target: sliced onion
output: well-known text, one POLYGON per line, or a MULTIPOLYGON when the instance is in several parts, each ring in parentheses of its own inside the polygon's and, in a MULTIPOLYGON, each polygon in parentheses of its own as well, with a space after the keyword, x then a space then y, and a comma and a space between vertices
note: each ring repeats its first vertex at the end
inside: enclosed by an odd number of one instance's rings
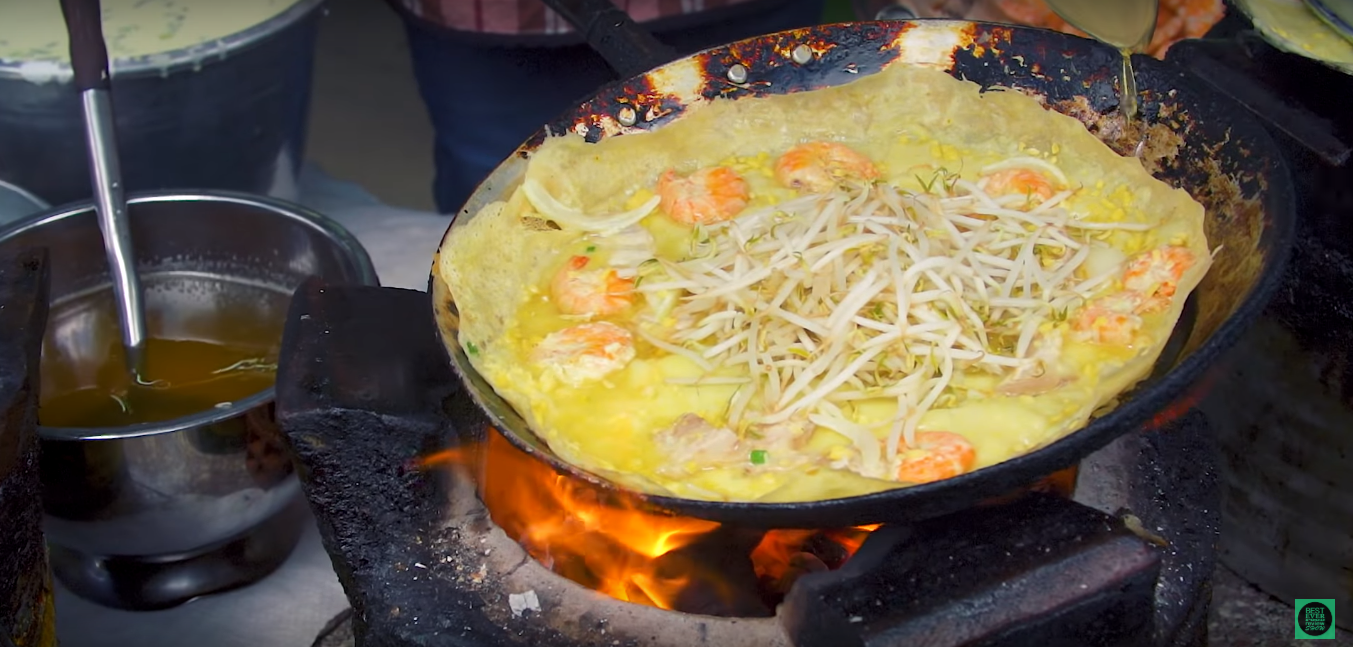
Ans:
POLYGON ((860 453, 861 459, 861 472, 866 476, 879 477, 883 475, 883 468, 880 443, 877 437, 867 428, 862 425, 848 421, 844 417, 819 413, 815 413, 808 416, 809 421, 817 425, 831 430, 851 440, 860 453))
POLYGON ((1120 271, 1129 259, 1124 252, 1116 248, 1106 245, 1093 245, 1090 250, 1083 264, 1085 276, 1093 277, 1105 274, 1111 274, 1120 271))
POLYGON ((523 182, 522 191, 528 201, 541 215, 564 227, 599 233, 605 235, 617 232, 637 223, 656 209, 660 201, 659 196, 654 196, 634 210, 603 216, 588 215, 581 210, 565 205, 549 193, 538 181, 528 178, 523 182))
POLYGON ((1015 168, 1021 168, 1034 167, 1051 175, 1064 187, 1069 185, 1068 179, 1060 168, 1044 159, 1030 156, 1017 156, 986 166, 980 170, 980 175, 987 175, 997 171, 1015 168))

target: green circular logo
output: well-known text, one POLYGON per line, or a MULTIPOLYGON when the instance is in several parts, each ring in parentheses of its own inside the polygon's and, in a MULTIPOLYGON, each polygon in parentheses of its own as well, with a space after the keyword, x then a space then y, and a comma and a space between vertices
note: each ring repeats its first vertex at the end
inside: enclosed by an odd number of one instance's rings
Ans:
POLYGON ((1299 612, 1298 623, 1303 632, 1311 636, 1321 636, 1332 628, 1332 615, 1330 609, 1325 605, 1319 602, 1310 602, 1303 606, 1299 612))

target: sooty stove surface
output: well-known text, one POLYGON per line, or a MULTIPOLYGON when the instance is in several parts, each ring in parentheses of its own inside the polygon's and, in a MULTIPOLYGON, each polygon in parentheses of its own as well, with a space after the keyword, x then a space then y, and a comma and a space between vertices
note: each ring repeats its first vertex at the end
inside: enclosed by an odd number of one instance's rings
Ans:
POLYGON ((277 388, 278 417, 297 458, 302 483, 318 518, 321 535, 352 606, 358 646, 578 645, 652 646, 679 645, 834 647, 900 645, 1203 645, 1207 605, 1218 525, 1214 448, 1202 417, 1193 410, 1161 427, 1123 437, 1082 463, 1074 501, 1038 494, 917 524, 883 526, 841 569, 802 576, 772 617, 743 618, 688 614, 624 602, 584 588, 547 570, 491 521, 467 472, 457 469, 421 470, 417 457, 482 438, 487 424, 459 387, 436 333, 426 294, 406 290, 324 285, 311 281, 297 290, 286 332, 277 388))

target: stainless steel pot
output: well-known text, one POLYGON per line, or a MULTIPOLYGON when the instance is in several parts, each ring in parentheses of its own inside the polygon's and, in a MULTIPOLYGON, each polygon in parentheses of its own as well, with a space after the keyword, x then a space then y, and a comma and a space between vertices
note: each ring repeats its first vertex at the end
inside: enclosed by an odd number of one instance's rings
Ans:
MULTIPOLYGON (((260 25, 204 45, 142 57, 113 59, 110 63, 122 168, 127 191, 150 191, 189 187, 231 190, 292 198, 303 153, 309 102, 315 38, 323 0, 299 0, 294 6, 260 25)), ((72 84, 70 66, 0 60, 0 179, 22 186, 53 205, 85 200, 91 195, 79 95, 72 84)))
MULTIPOLYGON (((46 525, 56 577, 76 593, 110 606, 142 609, 167 607, 204 593, 253 582, 281 564, 298 538, 306 506, 271 415, 272 387, 228 406, 169 421, 112 428, 40 428, 46 525)), ((272 356, 278 352, 292 291, 310 275, 348 284, 377 285, 376 273, 358 241, 330 219, 279 200, 223 192, 135 195, 128 202, 150 336, 213 341, 273 339, 272 356)), ((51 307, 43 349, 41 392, 51 394, 91 385, 119 336, 109 276, 94 208, 86 203, 38 215, 0 230, 0 251, 47 247, 51 257, 51 307)))

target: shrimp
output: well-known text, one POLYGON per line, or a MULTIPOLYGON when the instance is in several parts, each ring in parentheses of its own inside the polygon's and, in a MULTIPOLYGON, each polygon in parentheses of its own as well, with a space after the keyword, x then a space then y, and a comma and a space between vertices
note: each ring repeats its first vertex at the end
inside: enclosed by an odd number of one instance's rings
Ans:
POLYGON ((1081 338, 1097 343, 1130 345, 1142 324, 1139 315, 1162 311, 1168 307, 1171 299, 1177 292, 1178 282, 1196 260, 1191 250, 1181 246, 1164 246, 1140 254, 1129 262, 1123 278, 1124 291, 1094 301, 1080 311, 1072 323, 1081 338))
POLYGON ((1156 58, 1163 58, 1171 45, 1181 39, 1201 37, 1207 33, 1213 25, 1220 21, 1225 15, 1225 8, 1222 0, 1162 0, 1159 7, 1157 27, 1147 51, 1156 58))
POLYGON ((614 268, 585 270, 591 259, 587 256, 573 256, 558 272, 551 283, 551 297, 556 306, 563 314, 578 315, 613 315, 624 311, 632 305, 634 300, 634 283, 632 279, 620 277, 614 268))
POLYGON ((1101 305, 1093 304, 1082 309, 1073 323, 1073 328, 1078 331, 1083 339, 1097 343, 1127 345, 1132 343, 1141 325, 1140 318, 1129 312, 1119 312, 1101 305))
POLYGON ((668 465, 662 471, 669 474, 674 474, 695 471, 714 465, 731 464, 746 460, 746 453, 741 447, 739 435, 725 427, 716 427, 699 415, 688 413, 678 418, 671 427, 656 434, 654 439, 665 455, 668 465))
POLYGON ((1183 37, 1183 31, 1185 27, 1184 19, 1168 10, 1163 1, 1157 15, 1156 25, 1150 42, 1145 46, 1145 51, 1152 56, 1163 59, 1165 53, 1172 44, 1183 37))
POLYGON ((779 157, 774 166, 775 176, 780 183, 789 188, 814 193, 826 192, 837 186, 844 179, 873 180, 879 176, 878 168, 867 157, 842 144, 830 142, 810 142, 793 147, 779 157))
POLYGON ((940 431, 917 432, 914 446, 905 449, 900 453, 901 461, 897 471, 898 480, 911 483, 927 483, 957 476, 971 470, 976 458, 975 447, 964 437, 955 433, 940 431))
POLYGON ((749 199, 749 189, 745 180, 733 170, 726 167, 717 166, 700 169, 683 179, 670 169, 660 176, 657 187, 660 200, 660 208, 674 221, 684 224, 713 224, 731 219, 747 207, 749 199))
POLYGON ((1178 282, 1189 268, 1193 266, 1196 260, 1191 250, 1181 246, 1165 246, 1140 254, 1130 262, 1124 274, 1123 283, 1125 288, 1140 295, 1141 301, 1136 309, 1138 314, 1163 310, 1168 306, 1171 298, 1176 294, 1178 282))
POLYGON ((1163 0, 1162 4, 1172 9, 1174 14, 1180 17, 1184 25, 1183 36, 1189 38, 1194 38, 1202 36, 1224 17, 1226 12, 1223 0, 1163 0))
POLYGON ((1066 23, 1041 0, 995 0, 994 4, 1009 20, 1017 23, 1057 30, 1063 29, 1066 23))
POLYGON ((632 334, 622 327, 606 322, 595 322, 582 324, 550 333, 533 350, 531 360, 566 384, 576 387, 586 382, 600 379, 623 368, 634 358, 636 353, 632 334))
POLYGON ((1052 184, 1042 173, 1026 168, 1012 168, 998 171, 985 176, 984 190, 991 195, 1015 195, 1037 196, 1042 202, 1052 198, 1055 193, 1052 184))

